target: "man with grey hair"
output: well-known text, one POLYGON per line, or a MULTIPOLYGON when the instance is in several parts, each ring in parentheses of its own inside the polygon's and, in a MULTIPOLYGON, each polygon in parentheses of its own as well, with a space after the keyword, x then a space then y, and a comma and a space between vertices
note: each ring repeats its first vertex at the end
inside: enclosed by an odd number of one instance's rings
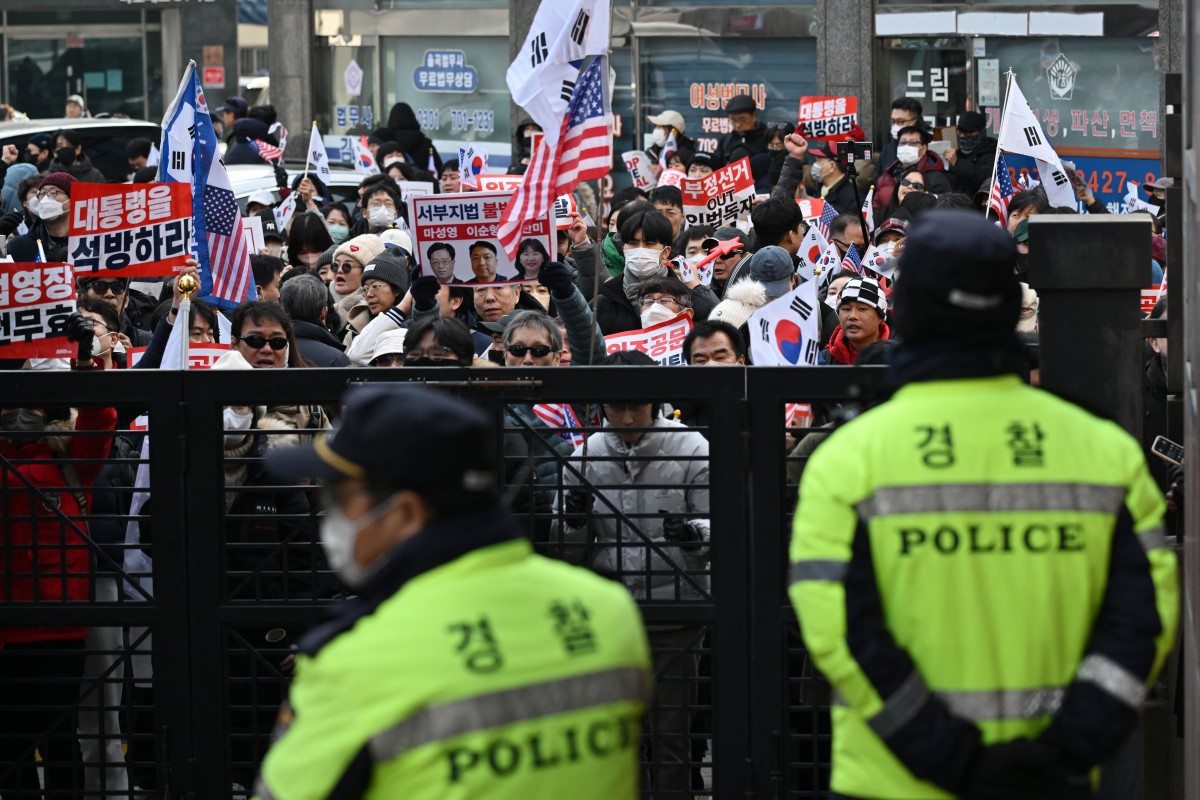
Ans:
POLYGON ((506 366, 559 366, 563 342, 561 332, 556 322, 543 312, 528 310, 514 314, 502 334, 506 366))
POLYGON ((329 290, 320 279, 311 274, 301 274, 286 280, 280 290, 280 303, 292 318, 296 339, 302 356, 318 367, 350 367, 350 361, 341 348, 337 340, 324 325, 329 308, 329 290))

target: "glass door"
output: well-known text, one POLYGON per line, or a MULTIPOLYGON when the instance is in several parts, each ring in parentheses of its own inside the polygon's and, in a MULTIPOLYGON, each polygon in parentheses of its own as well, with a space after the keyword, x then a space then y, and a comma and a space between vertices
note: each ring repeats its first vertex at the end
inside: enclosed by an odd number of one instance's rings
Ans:
POLYGON ((40 35, 32 31, 14 31, 11 27, 6 38, 7 73, 10 105, 33 118, 52 118, 64 116, 65 101, 69 95, 78 94, 84 97, 90 114, 121 114, 137 119, 146 118, 147 101, 143 39, 141 35, 106 35, 91 33, 69 38, 54 34, 40 35))

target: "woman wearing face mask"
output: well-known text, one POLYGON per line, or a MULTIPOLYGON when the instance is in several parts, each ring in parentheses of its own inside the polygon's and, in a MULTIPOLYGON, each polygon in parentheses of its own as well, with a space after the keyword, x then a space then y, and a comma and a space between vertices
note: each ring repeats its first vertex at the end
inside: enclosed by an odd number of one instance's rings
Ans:
MULTIPOLYGON (((0 597, 5 602, 43 605, 92 600, 93 567, 86 497, 108 457, 117 416, 113 407, 80 407, 75 415, 69 407, 0 407, 0 471, 4 471, 4 525, 0 527, 0 597)), ((76 732, 81 678, 84 670, 86 627, 66 625, 42 626, 0 626, 0 765, 0 795, 41 797, 35 749, 39 749, 46 793, 64 796, 78 795, 80 762, 76 732)), ((102 363, 92 358, 92 324, 76 313, 67 322, 67 340, 78 344, 78 357, 71 362, 74 370, 102 370, 102 363)))
POLYGON ((326 224, 318 213, 301 213, 294 216, 289 225, 287 251, 288 262, 296 269, 303 271, 315 271, 317 262, 325 251, 334 244, 326 224))
POLYGON ((342 203, 336 202, 325 205, 320 209, 326 226, 334 244, 339 244, 348 238, 351 218, 348 208, 342 203))
POLYGON ((677 151, 681 149, 695 152, 695 142, 684 134, 686 123, 682 115, 676 110, 666 110, 657 115, 652 115, 647 118, 652 128, 650 132, 652 143, 645 151, 657 165, 660 161, 665 147, 669 151, 677 151), (668 147, 669 142, 672 146, 668 147))
POLYGON ((37 241, 41 240, 46 262, 66 262, 68 258, 67 248, 70 219, 69 214, 71 185, 76 182, 75 178, 63 172, 53 172, 42 178, 34 198, 34 206, 30 210, 38 217, 26 235, 14 237, 8 244, 8 254, 17 262, 35 262, 38 258, 37 241))
MULTIPOLYGON (((651 279, 669 275, 668 262, 671 256, 672 228, 667 218, 647 203, 645 208, 640 208, 623 220, 620 230, 625 266, 624 273, 604 282, 601 286, 596 309, 596 321, 604 335, 642 328, 640 300, 642 283, 651 279)), ((706 318, 716 304, 716 299, 709 290, 696 283, 693 289, 693 303, 697 318, 706 318)))
POLYGON ((64 172, 71 174, 78 181, 89 183, 106 183, 107 179, 102 172, 93 165, 88 156, 83 153, 82 139, 76 130, 60 130, 55 137, 55 145, 54 158, 47 169, 47 173, 64 172))
POLYGON ((877 180, 874 198, 874 207, 882 211, 895 201, 901 175, 915 169, 922 173, 926 192, 936 195, 952 192, 953 188, 945 163, 938 154, 927 147, 933 137, 923 128, 912 125, 899 130, 897 140, 896 159, 884 169, 877 180))

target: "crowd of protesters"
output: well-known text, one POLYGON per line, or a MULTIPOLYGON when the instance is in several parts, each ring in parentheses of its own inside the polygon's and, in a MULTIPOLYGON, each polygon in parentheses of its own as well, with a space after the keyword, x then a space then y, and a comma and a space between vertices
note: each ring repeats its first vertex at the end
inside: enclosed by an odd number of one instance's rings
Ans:
MULTIPOLYGON (((763 195, 741 227, 686 226, 681 192, 674 187, 616 192, 603 218, 589 189, 578 190, 576 213, 556 219, 557 251, 530 246, 519 255, 521 281, 494 285, 452 283, 454 248, 437 242, 418 253, 404 225, 405 207, 395 180, 435 180, 441 193, 466 191, 454 160, 443 162, 403 102, 368 140, 383 174, 362 180, 356 205, 334 202, 315 176, 294 182, 298 211, 282 229, 274 226, 272 195, 252 197, 245 211, 263 216, 268 248, 250 257, 258 299, 238 306, 227 317, 202 299, 194 299, 185 326, 191 342, 228 345, 214 369, 260 369, 502 366, 508 368, 655 364, 636 350, 608 354, 604 338, 688 315, 692 325, 681 356, 691 366, 751 364, 747 321, 757 310, 794 288, 806 226, 797 199, 820 198, 837 210, 828 237, 841 254, 873 243, 890 261, 900 257, 912 222, 947 207, 986 213, 996 146, 978 112, 958 117, 956 147, 938 156, 918 102, 904 97, 892 104, 889 135, 877 163, 861 165, 852 179, 833 145, 764 125, 750 97, 734 97, 726 107, 732 128, 711 154, 697 150, 674 110, 652 116, 655 158, 670 137, 678 145, 667 162, 695 179, 746 156, 763 195), (689 266, 736 240, 714 263, 712 283, 704 285, 689 266), (872 185, 875 225, 864 240, 859 201, 872 185)), ((621 578, 639 600, 679 597, 668 569, 704 573, 709 555, 709 484, 704 409, 623 401, 575 407, 564 404, 510 407, 505 449, 514 462, 533 454, 534 476, 512 503, 542 520, 530 534, 564 558, 621 578)), ((124 526, 85 525, 82 492, 93 493, 92 510, 108 502, 112 518, 130 514, 128 488, 141 436, 123 433, 138 410, 5 407, 0 410, 0 455, 5 473, 16 468, 31 486, 61 497, 60 517, 35 515, 17 492, 0 493, 5 520, 0 535, 0 603, 81 601, 116 592, 120 547, 102 564, 82 538, 109 545, 126 542, 124 526), (93 469, 60 469, 62 457, 89 459, 93 469), (59 428, 110 434, 70 439, 53 435, 59 428)), ((0 761, 25 764, 0 779, 0 796, 37 785, 32 747, 42 743, 46 790, 97 789, 100 773, 82 769, 73 730, 83 742, 119 737, 114 722, 61 714, 80 690, 92 636, 86 628, 0 628, 0 761), (44 697, 55 713, 29 712, 21 687, 35 676, 54 676, 57 695, 44 697)), ((226 512, 230 573, 263 570, 281 540, 293 547, 286 569, 302 579, 255 585, 252 597, 333 596, 343 587, 309 578, 322 562, 307 492, 274 487, 253 461, 279 442, 331 427, 330 410, 298 400, 288 407, 231 406, 225 410, 226 512)), ((8 363, 10 369, 124 370, 159 366, 183 298, 176 284, 91 277, 79 279, 79 310, 69 329, 79 357, 8 363), (136 365, 128 353, 146 347, 136 365)), ((72 130, 0 153, 5 212, 0 221, 7 254, 19 263, 36 261, 39 240, 49 261, 65 261, 73 186, 100 179, 72 130)), ((889 294, 903 275, 841 270, 820 276, 819 364, 886 363, 894 333, 889 321, 889 294)), ((658 659, 697 643, 701 625, 651 629, 659 673, 670 672, 669 712, 658 719, 664 769, 651 780, 663 790, 696 787, 685 744, 698 664, 686 658, 658 659)), ((281 127, 273 110, 231 98, 221 111, 228 163, 262 162, 250 141, 278 142, 281 127)), ((1053 207, 1041 187, 1015 193, 1005 223, 1021 254, 1013 269, 1028 278, 1028 218, 1079 211, 1053 207)), ((1164 406, 1164 339, 1155 339, 1147 361, 1150 399, 1164 406)), ((153 180, 149 142, 136 141, 127 150, 131 181, 153 180)), ((1017 341, 1036 341, 1038 300, 1026 283, 1017 341)), ((529 122, 514 130, 516 172, 528 157, 529 122)), ((832 425, 833 408, 790 419, 795 426, 832 425)), ((1155 219, 1155 274, 1166 269, 1161 212, 1155 219)), ((1089 213, 1107 213, 1084 183, 1075 191, 1089 213)), ((1150 186, 1146 202, 1163 210, 1162 182, 1150 186)), ((125 785, 153 786, 153 769, 144 769, 125 785)), ((798 455, 810 454, 819 437, 792 442, 798 455)), ((130 764, 155 758, 130 746, 130 764)), ((241 719, 234 724, 261 729, 260 719, 241 719)), ((235 778, 248 787, 253 771, 235 778)), ((120 648, 120 635, 101 646, 120 648)), ((126 726, 147 725, 131 714, 126 726)), ((111 790, 126 778, 108 776, 111 790)))

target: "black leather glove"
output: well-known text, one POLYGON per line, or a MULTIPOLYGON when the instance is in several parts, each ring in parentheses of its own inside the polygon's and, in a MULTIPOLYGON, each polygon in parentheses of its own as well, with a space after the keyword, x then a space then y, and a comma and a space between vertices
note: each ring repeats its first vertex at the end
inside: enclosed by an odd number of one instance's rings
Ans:
POLYGON ((66 337, 69 341, 78 343, 78 352, 77 361, 82 362, 91 361, 93 354, 92 349, 94 334, 94 330, 91 322, 83 317, 79 312, 73 312, 69 317, 65 327, 66 337))
MULTIPOLYGON (((663 535, 666 540, 678 545, 684 550, 691 551, 698 549, 701 539, 699 532, 681 516, 671 515, 664 518, 663 525, 663 535)), ((660 509, 658 513, 667 514, 666 510, 660 509)))
POLYGON ((1088 775, 1071 768, 1056 749, 1047 744, 1026 739, 1019 739, 985 747, 971 768, 960 793, 961 800, 1094 800, 1088 775))
POLYGON ((21 223, 24 219, 24 214, 22 210, 18 208, 5 213, 0 219, 0 235, 7 236, 16 232, 21 223))
POLYGON ((282 190, 288 188, 289 184, 289 180, 287 172, 281 164, 276 164, 273 169, 278 188, 282 190))
POLYGON ((436 299, 440 286, 436 277, 432 276, 422 276, 414 280, 410 287, 410 291, 412 295, 414 304, 414 310, 427 310, 438 307, 436 299))
POLYGON ((564 504, 567 524, 569 527, 576 528, 583 526, 591 513, 594 499, 591 491, 583 487, 574 487, 567 493, 564 504))
POLYGON ((538 281, 549 289, 552 296, 563 299, 570 297, 574 290, 574 282, 569 267, 559 262, 550 262, 542 266, 538 273, 538 281))

